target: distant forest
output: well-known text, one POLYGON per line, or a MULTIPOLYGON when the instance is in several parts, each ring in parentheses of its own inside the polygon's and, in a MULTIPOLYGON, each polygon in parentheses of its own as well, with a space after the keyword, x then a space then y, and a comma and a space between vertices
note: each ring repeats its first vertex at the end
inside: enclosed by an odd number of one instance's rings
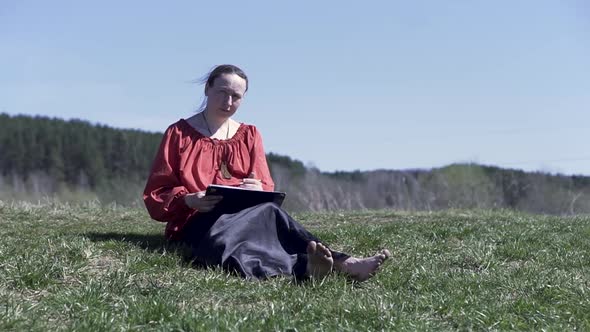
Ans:
MULTIPOLYGON (((429 170, 388 170, 341 172, 321 172, 287 156, 270 153, 267 157, 278 190, 287 191, 286 209, 294 211, 311 210, 391 209, 410 210, 435 210, 451 208, 506 208, 538 213, 563 214, 590 213, 590 177, 555 175, 471 164, 456 164, 429 170)), ((53 199, 76 202, 91 200, 127 205, 141 204, 141 193, 162 134, 137 130, 117 129, 80 120, 67 121, 48 117, 14 116, 0 113, 0 201, 53 199)))

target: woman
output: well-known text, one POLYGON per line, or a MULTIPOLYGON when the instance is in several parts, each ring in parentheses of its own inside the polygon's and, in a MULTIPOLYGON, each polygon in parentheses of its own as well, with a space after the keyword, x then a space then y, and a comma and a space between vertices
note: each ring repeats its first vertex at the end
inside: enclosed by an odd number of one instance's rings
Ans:
POLYGON ((375 256, 361 259, 330 250, 279 207, 271 203, 258 205, 233 214, 221 214, 214 209, 222 197, 203 194, 209 184, 237 186, 250 189, 272 191, 274 186, 267 163, 260 134, 254 126, 236 122, 231 117, 238 109, 248 88, 248 78, 240 68, 232 65, 220 65, 210 72, 206 80, 204 109, 186 120, 182 119, 168 127, 161 143, 142 197, 152 218, 167 223, 166 234, 168 239, 181 241, 191 246, 195 260, 206 265, 219 265, 238 272, 244 277, 265 278, 277 275, 292 275, 299 279, 324 277, 333 270, 345 273, 356 281, 364 281, 374 274, 390 253, 386 250, 375 256))

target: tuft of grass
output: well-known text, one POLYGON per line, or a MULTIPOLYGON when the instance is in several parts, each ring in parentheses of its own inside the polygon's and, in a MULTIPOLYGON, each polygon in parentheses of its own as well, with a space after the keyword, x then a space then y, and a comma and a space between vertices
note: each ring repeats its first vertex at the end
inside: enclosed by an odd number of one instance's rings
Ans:
POLYGON ((370 330, 590 330, 590 216, 561 217, 528 215, 509 211, 453 210, 434 213, 389 211, 303 213, 295 215, 298 220, 335 249, 358 255, 373 254, 382 248, 390 248, 392 257, 377 276, 364 284, 352 284, 339 274, 299 285, 286 276, 263 281, 245 280, 218 269, 194 268, 186 258, 186 249, 168 245, 162 235, 164 225, 151 220, 143 210, 95 204, 70 205, 48 202, 40 204, 0 204, 0 330, 65 331, 93 330, 182 331, 209 330, 332 330, 345 331, 370 330))

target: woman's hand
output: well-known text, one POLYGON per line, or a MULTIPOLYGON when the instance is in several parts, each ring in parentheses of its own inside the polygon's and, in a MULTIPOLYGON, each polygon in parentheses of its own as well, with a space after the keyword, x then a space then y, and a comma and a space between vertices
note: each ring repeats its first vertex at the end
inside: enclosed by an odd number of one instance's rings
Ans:
POLYGON ((242 188, 253 190, 257 190, 261 191, 263 190, 261 181, 260 179, 256 179, 253 171, 249 176, 248 178, 244 178, 241 183, 239 187, 242 188))
POLYGON ((205 195, 204 191, 201 192, 186 194, 184 198, 186 205, 201 212, 207 212, 212 211, 216 204, 220 202, 223 196, 215 195, 205 195))

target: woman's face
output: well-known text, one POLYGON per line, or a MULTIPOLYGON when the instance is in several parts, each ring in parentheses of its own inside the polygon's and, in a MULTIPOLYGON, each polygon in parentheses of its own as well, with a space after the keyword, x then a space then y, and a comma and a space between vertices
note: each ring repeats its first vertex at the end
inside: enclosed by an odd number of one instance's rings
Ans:
POLYGON ((235 74, 222 74, 214 80, 212 86, 206 86, 205 93, 207 97, 207 110, 208 114, 214 115, 225 118, 228 118, 236 112, 240 105, 246 91, 246 80, 235 74))

